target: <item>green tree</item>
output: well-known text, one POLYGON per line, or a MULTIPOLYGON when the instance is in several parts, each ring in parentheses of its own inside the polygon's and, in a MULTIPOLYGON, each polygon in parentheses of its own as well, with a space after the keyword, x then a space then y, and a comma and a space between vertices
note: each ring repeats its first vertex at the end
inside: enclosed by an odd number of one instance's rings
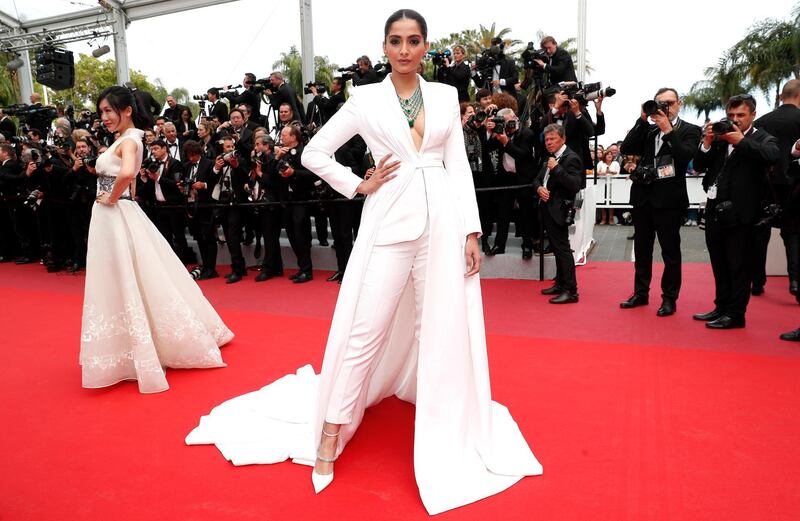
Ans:
MULTIPOLYGON (((0 57, 0 105, 4 106, 17 103, 19 92, 17 80, 17 71, 11 72, 5 67, 7 63, 16 57, 15 55, 3 54, 0 57)), ((27 103, 29 100, 22 100, 27 103)))
POLYGON ((309 78, 304 82, 302 76, 302 57, 300 52, 296 46, 292 45, 288 52, 281 53, 280 58, 272 64, 273 69, 281 72, 284 76, 285 81, 291 85, 300 95, 302 95, 304 84, 313 81, 325 82, 329 84, 337 74, 336 69, 340 66, 330 62, 328 56, 315 56, 314 60, 315 78, 309 78))
POLYGON ((707 121, 711 112, 715 110, 723 108, 722 98, 719 95, 713 84, 707 80, 702 80, 692 85, 690 92, 683 98, 683 106, 695 109, 697 116, 703 113, 707 121))

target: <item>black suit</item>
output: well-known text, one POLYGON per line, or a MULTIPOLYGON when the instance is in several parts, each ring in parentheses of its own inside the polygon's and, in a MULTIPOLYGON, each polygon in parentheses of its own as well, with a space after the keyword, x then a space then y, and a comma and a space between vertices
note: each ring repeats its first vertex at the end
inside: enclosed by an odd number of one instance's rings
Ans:
MULTIPOLYGON (((777 139, 780 152, 779 160, 770 173, 771 186, 766 189, 766 203, 779 203, 785 210, 785 218, 772 226, 779 226, 786 251, 788 273, 790 282, 796 282, 800 276, 800 202, 796 197, 792 200, 792 193, 797 193, 797 189, 800 185, 800 169, 790 152, 794 144, 800 137, 800 108, 791 104, 784 104, 756 120, 754 126, 767 132, 777 139)), ((771 226, 763 226, 757 228, 756 245, 754 249, 753 274, 753 287, 763 287, 766 282, 765 268, 768 244, 771 236, 771 226)))
POLYGON ((360 70, 355 71, 354 76, 352 81, 354 86, 359 86, 376 83, 380 81, 378 77, 377 72, 372 68, 368 68, 365 73, 360 70))
MULTIPOLYGON (((346 268, 352 250, 354 237, 355 219, 360 202, 349 202, 347 203, 336 203, 329 206, 331 226, 337 260, 337 271, 344 272, 346 268)), ((360 136, 356 135, 339 148, 335 153, 335 158, 337 162, 350 168, 356 175, 363 176, 361 164, 367 149, 366 144, 360 136)))
POLYGON ((162 115, 166 118, 174 123, 178 122, 180 119, 180 114, 186 107, 180 104, 176 104, 174 108, 168 106, 164 111, 162 115))
MULTIPOLYGON (((487 144, 488 148, 497 150, 498 155, 495 180, 495 186, 511 186, 531 183, 536 173, 536 168, 534 156, 534 146, 535 136, 531 130, 524 127, 509 135, 509 142, 504 146, 494 137, 490 138, 487 144), (508 154, 513 159, 515 170, 508 172, 504 164, 504 154, 508 154)), ((515 197, 520 207, 521 232, 523 237, 523 248, 533 248, 533 236, 535 232, 535 215, 533 203, 534 196, 530 188, 524 188, 514 191, 508 190, 500 191, 497 200, 497 232, 495 238, 494 246, 501 251, 505 249, 515 197)))
MULTIPOLYGON (((221 192, 219 201, 228 203, 228 206, 219 209, 217 213, 219 219, 222 223, 225 232, 226 242, 231 259, 232 272, 241 276, 246 276, 246 268, 241 246, 243 236, 242 231, 246 218, 249 213, 247 208, 240 207, 237 203, 247 202, 248 194, 245 188, 248 182, 248 169, 241 158, 238 166, 233 168, 226 164, 219 172, 211 170, 221 192)), ((214 188, 210 187, 213 198, 214 188)))
POLYGON ((91 173, 84 166, 76 170, 69 168, 63 178, 65 191, 68 195, 67 211, 69 215, 69 225, 72 242, 72 263, 82 267, 86 265, 86 259, 88 232, 91 216, 92 207, 94 203, 97 187, 97 176, 91 173))
POLYGON ((681 120, 677 121, 673 130, 663 136, 662 143, 657 153, 656 145, 660 132, 659 128, 639 118, 626 136, 621 147, 621 154, 641 156, 640 164, 653 166, 669 161, 670 156, 674 165, 674 176, 657 180, 648 185, 634 182, 630 192, 630 203, 633 207, 635 266, 634 293, 643 297, 648 297, 652 276, 652 262, 654 241, 657 235, 665 265, 661 281, 662 298, 673 302, 678 299, 681 283, 681 243, 680 231, 689 202, 686 184, 686 171, 700 140, 701 131, 699 127, 681 120))
MULTIPOLYGON (((288 205, 284 212, 284 223, 291 246, 297 258, 299 271, 312 275, 310 209, 309 205, 288 205)), ((287 160, 294 170, 294 174, 288 177, 279 177, 278 196, 282 201, 301 201, 313 199, 314 182, 320 179, 304 167, 300 160, 303 150, 302 146, 298 146, 293 149, 296 154, 288 154, 282 157, 287 160)))
MULTIPOLYGON (((332 93, 328 98, 321 95, 315 96, 312 102, 316 107, 320 116, 320 121, 314 121, 323 124, 329 120, 335 113, 340 105, 345 103, 346 99, 343 92, 332 93)), ((312 116, 312 110, 310 106, 307 111, 307 115, 309 119, 306 124, 312 123, 311 118, 318 119, 312 116)))
POLYGON ((184 168, 183 164, 169 156, 164 163, 157 183, 164 201, 157 200, 156 183, 149 179, 141 185, 137 182, 137 189, 142 185, 143 193, 139 196, 148 201, 153 209, 151 217, 159 230, 172 247, 177 256, 185 262, 190 262, 193 256, 189 251, 185 233, 186 223, 186 211, 183 207, 179 208, 164 208, 164 206, 185 205, 187 199, 178 183, 183 178, 184 168))
POLYGON ((441 66, 438 70, 438 76, 437 80, 442 83, 449 84, 457 89, 459 102, 467 102, 470 100, 468 91, 471 75, 470 68, 468 64, 462 61, 459 65, 454 63, 449 67, 441 66))
MULTIPOLYGON (((504 57, 499 63, 498 79, 505 83, 499 87, 502 92, 509 94, 516 99, 516 90, 515 86, 519 79, 519 75, 517 67, 514 61, 508 57, 504 57)), ((477 73, 473 74, 473 80, 478 88, 486 88, 491 91, 495 91, 491 83, 493 79, 493 73, 497 70, 495 65, 495 69, 491 71, 481 71, 481 75, 477 73)))
POLYGON ((552 84, 568 81, 576 82, 577 79, 573 62, 569 52, 559 46, 556 51, 550 58, 550 62, 545 67, 545 72, 549 74, 549 82, 552 84))
POLYGON ((141 111, 148 115, 149 117, 147 122, 149 126, 153 126, 155 121, 155 116, 159 113, 161 106, 152 96, 149 92, 134 88, 132 92, 141 111))
MULTIPOLYGON (((576 116, 572 111, 568 111, 562 115, 554 114, 552 110, 548 110, 541 119, 540 128, 543 130, 548 124, 559 123, 563 126, 565 133, 567 146, 578 155, 582 162, 582 167, 584 171, 593 167, 589 145, 589 139, 594 136, 596 132, 596 128, 587 110, 583 107, 580 117, 576 116)), ((586 185, 585 175, 581 185, 583 189, 586 185)), ((542 151, 544 144, 541 143, 542 151)))
POLYGON ((222 101, 218 99, 216 102, 208 102, 210 106, 208 110, 209 118, 217 117, 221 124, 229 119, 229 115, 228 106, 222 101))
POLYGON ((6 140, 10 140, 14 136, 16 135, 16 126, 13 120, 12 120, 7 116, 4 115, 0 121, 0 133, 4 136, 6 140))
POLYGON ((205 187, 194 191, 194 206, 190 200, 189 228, 198 243, 204 273, 212 273, 216 271, 217 246, 217 240, 212 208, 198 206, 213 203, 211 192, 218 179, 213 170, 214 162, 206 158, 201 158, 196 166, 190 162, 184 163, 182 183, 188 187, 197 182, 205 183, 205 187))
POLYGON ((556 157, 557 165, 548 172, 546 162, 533 182, 535 191, 544 186, 549 192, 549 198, 546 203, 540 199, 539 206, 541 217, 556 259, 557 271, 555 281, 556 286, 565 292, 577 295, 577 284, 575 270, 575 263, 569 240, 569 227, 566 223, 566 216, 569 205, 574 203, 575 195, 580 191, 583 175, 582 163, 577 154, 568 147, 565 147, 563 153, 556 157), (545 186, 545 176, 547 180, 545 186))
POLYGON ((296 90, 289 84, 284 81, 276 90, 275 88, 271 89, 272 94, 269 97, 271 107, 277 112, 282 103, 287 103, 291 106, 293 113, 295 119, 300 121, 304 120, 304 113, 302 110, 302 105, 298 105, 296 90))
POLYGON ((761 129, 747 134, 728 156, 728 143, 721 140, 715 141, 707 152, 701 147, 696 151, 694 166, 696 170, 707 172, 702 184, 710 196, 705 211, 706 228, 705 235, 715 280, 715 305, 717 310, 734 319, 744 318, 750 294, 752 253, 755 233, 755 223, 760 214, 760 206, 763 199, 764 185, 769 166, 779 161, 780 153, 776 139, 761 129), (720 214, 720 209, 732 204, 732 211, 720 214))
MULTIPOLYGON (((280 242, 280 236, 283 218, 283 209, 275 204, 257 208, 257 216, 264 242, 264 256, 261 268, 262 273, 280 277, 283 273, 283 265, 280 242)), ((277 162, 271 153, 267 160, 261 166, 261 176, 251 177, 249 184, 252 196, 255 200, 263 202, 279 202, 279 195, 280 177, 277 171, 277 162)))
POLYGON ((25 176, 22 163, 14 159, 9 159, 0 166, 0 202, 2 214, 0 218, 0 256, 7 258, 18 252, 24 257, 31 257, 33 253, 31 239, 25 228, 21 210, 21 201, 15 200, 4 200, 5 197, 14 197, 24 190, 25 176))

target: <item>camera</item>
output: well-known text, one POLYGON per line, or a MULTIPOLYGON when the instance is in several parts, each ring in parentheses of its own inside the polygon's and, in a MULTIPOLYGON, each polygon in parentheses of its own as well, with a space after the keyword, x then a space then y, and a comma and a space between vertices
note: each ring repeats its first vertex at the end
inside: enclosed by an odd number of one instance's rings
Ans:
POLYGON ((336 70, 341 73, 341 76, 345 82, 354 78, 355 72, 359 69, 357 64, 354 64, 347 67, 339 68, 336 70))
POLYGON ((39 205, 38 204, 39 196, 43 193, 38 190, 30 191, 23 202, 23 205, 28 207, 33 212, 37 211, 39 205))
POLYGON ((528 42, 526 49, 522 52, 521 56, 523 63, 524 69, 543 71, 535 62, 536 59, 545 62, 549 61, 549 57, 545 50, 535 48, 534 42, 528 42))
POLYGON ((208 94, 204 94, 200 95, 193 95, 192 98, 193 100, 200 101, 207 101, 208 99, 208 94))
MULTIPOLYGON (((150 173, 153 174, 157 173, 160 167, 160 162, 156 160, 150 159, 144 162, 142 166, 144 168, 150 173)), ((84 161, 85 163, 86 159, 85 157, 84 161)))
POLYGON ((756 222, 756 226, 772 226, 783 217, 783 209, 780 204, 772 203, 762 207, 761 215, 758 221, 756 222))
POLYGON ((316 87, 317 94, 323 94, 327 92, 328 88, 326 83, 322 82, 310 82, 305 85, 304 92, 306 94, 312 94, 311 87, 316 87))
POLYGON ((642 105, 642 109, 646 116, 650 117, 658 113, 659 110, 665 114, 669 114, 669 105, 665 102, 653 100, 646 100, 642 105))
POLYGON ((658 173, 656 167, 649 165, 644 165, 640 163, 631 173, 630 176, 631 181, 645 185, 651 185, 658 177, 658 173))
POLYGON ((616 94, 616 90, 610 87, 603 89, 602 82, 589 83, 573 82, 560 82, 557 86, 558 90, 565 93, 569 99, 576 99, 580 104, 585 105, 590 101, 603 97, 609 97, 616 94))
POLYGON ((277 169, 279 173, 283 174, 290 166, 289 162, 284 159, 280 159, 277 164, 277 169))
POLYGON ((504 118, 500 116, 493 116, 490 121, 492 121, 495 125, 493 130, 493 134, 505 134, 507 124, 504 118))
POLYGON ((482 50, 476 61, 476 66, 483 76, 491 79, 491 74, 496 65, 502 61, 504 57, 503 50, 505 45, 501 43, 492 45, 488 48, 482 50))
POLYGON ((229 165, 231 164, 231 160, 232 158, 238 161, 239 157, 237 151, 233 151, 225 153, 220 156, 218 156, 222 158, 223 162, 229 165))
POLYGON ((447 58, 449 59, 451 55, 451 51, 448 49, 444 51, 431 50, 426 54, 431 57, 431 60, 434 65, 435 66, 439 67, 444 65, 444 59, 447 58))
POLYGON ((82 159, 85 166, 92 168, 96 168, 97 156, 88 156, 82 159))
POLYGON ((53 107, 37 107, 25 104, 16 104, 5 107, 0 107, 4 114, 11 116, 15 116, 22 122, 26 122, 31 118, 38 117, 42 119, 49 119, 51 120, 57 117, 57 110, 53 107))
POLYGON ((734 122, 728 118, 724 118, 712 124, 712 132, 716 135, 720 135, 735 131, 734 130, 734 122))

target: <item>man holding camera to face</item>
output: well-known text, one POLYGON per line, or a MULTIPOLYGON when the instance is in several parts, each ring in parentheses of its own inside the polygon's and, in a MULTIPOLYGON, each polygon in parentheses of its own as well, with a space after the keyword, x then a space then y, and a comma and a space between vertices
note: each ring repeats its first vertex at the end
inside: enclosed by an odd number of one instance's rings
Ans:
POLYGON ((190 231, 195 238, 200 252, 202 267, 197 280, 208 280, 219 276, 216 270, 217 248, 216 228, 212 208, 203 206, 214 202, 211 196, 211 191, 218 181, 214 173, 214 162, 203 156, 204 151, 202 145, 198 141, 187 140, 183 148, 184 154, 187 159, 183 169, 184 174, 180 184, 187 198, 189 213, 188 227, 190 231))
POLYGON ((548 301, 553 304, 566 304, 578 302, 577 284, 574 259, 569 240, 569 227, 574 221, 575 211, 574 202, 575 196, 580 190, 583 177, 582 161, 566 144, 566 138, 563 126, 549 124, 543 131, 545 145, 548 155, 546 162, 534 182, 534 188, 539 198, 540 217, 542 220, 555 256, 557 272, 554 285, 540 292, 545 295, 555 295, 548 301))
POLYGON ((247 201, 248 195, 246 189, 248 181, 248 168, 243 164, 244 159, 236 149, 234 138, 226 135, 222 140, 222 153, 215 159, 212 171, 213 178, 217 181, 212 189, 211 197, 214 201, 229 205, 218 210, 219 219, 222 223, 225 231, 226 242, 231 260, 231 273, 226 276, 226 284, 232 284, 240 281, 247 275, 245 260, 242 251, 242 232, 245 221, 246 209, 238 206, 238 203, 243 203, 247 201))
MULTIPOLYGON (((329 97, 325 97, 319 92, 316 84, 312 84, 308 86, 308 92, 314 96, 313 101, 320 113, 321 117, 320 119, 322 124, 328 121, 335 113, 340 105, 344 104, 346 100, 345 93, 345 88, 346 82, 341 76, 334 78, 331 84, 329 97)), ((307 112, 311 113, 310 107, 307 112)), ((308 125, 312 121, 307 121, 308 125)))
MULTIPOLYGON (((260 92, 256 87, 256 76, 252 73, 247 72, 244 76, 242 83, 243 90, 241 94, 237 94, 235 91, 229 90, 220 93, 221 96, 227 98, 232 109, 240 104, 245 104, 251 107, 251 118, 255 121, 261 124, 262 120, 262 116, 260 112, 261 99, 260 92)), ((230 89, 230 85, 225 89, 230 89)))
POLYGON ((643 104, 640 116, 623 141, 621 148, 622 154, 640 156, 638 165, 631 175, 630 203, 633 209, 635 268, 634 293, 619 305, 624 310, 648 304, 652 271, 653 249, 656 236, 661 247, 664 269, 661 281, 662 301, 656 316, 663 317, 674 315, 681 284, 681 242, 680 231, 689 203, 686 181, 686 171, 700 140, 701 131, 699 127, 681 120, 678 116, 681 104, 677 91, 671 88, 660 88, 654 97, 643 104))
POLYGON ((715 281, 715 307, 711 312, 694 315, 695 320, 706 321, 706 327, 713 329, 741 328, 745 326, 745 314, 750 295, 752 251, 755 239, 755 224, 760 216, 768 168, 779 160, 781 153, 775 137, 753 126, 756 113, 756 101, 749 93, 731 97, 726 104, 727 119, 706 125, 701 145, 695 154, 694 169, 707 172, 703 182, 708 197, 705 214, 705 235, 715 281))
POLYGON ((454 45, 452 53, 453 62, 448 56, 443 56, 443 64, 438 70, 438 76, 437 81, 448 84, 456 88, 458 95, 459 103, 470 101, 468 91, 471 75, 471 71, 469 66, 464 60, 466 55, 466 51, 464 47, 460 45, 454 45))
POLYGON ((549 84, 556 84, 562 82, 576 82, 577 79, 573 62, 569 52, 562 48, 558 47, 555 39, 551 36, 547 36, 541 40, 541 49, 546 53, 549 58, 548 62, 538 58, 533 60, 537 67, 549 75, 549 84))

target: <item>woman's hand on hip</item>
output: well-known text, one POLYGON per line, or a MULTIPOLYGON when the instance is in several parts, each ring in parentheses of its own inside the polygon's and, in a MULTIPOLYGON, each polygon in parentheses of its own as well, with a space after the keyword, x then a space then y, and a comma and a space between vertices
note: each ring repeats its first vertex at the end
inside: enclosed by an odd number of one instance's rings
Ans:
POLYGON ((467 238, 465 247, 466 265, 467 270, 464 277, 468 277, 479 273, 481 261, 481 252, 479 247, 476 233, 472 233, 467 238))
POLYGON ((369 179, 361 182, 357 187, 356 192, 362 194, 370 194, 375 192, 385 183, 396 177, 394 173, 400 166, 401 162, 397 161, 387 164, 388 159, 392 154, 390 153, 383 157, 369 179))

